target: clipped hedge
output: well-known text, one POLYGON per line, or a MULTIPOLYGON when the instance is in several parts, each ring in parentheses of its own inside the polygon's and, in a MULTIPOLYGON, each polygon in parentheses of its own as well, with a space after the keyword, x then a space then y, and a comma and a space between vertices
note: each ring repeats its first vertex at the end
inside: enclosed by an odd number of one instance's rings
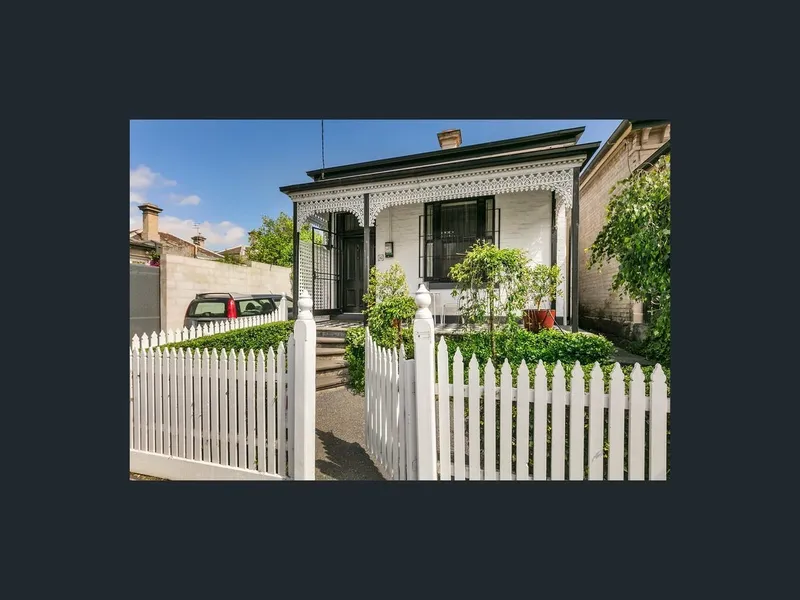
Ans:
MULTIPOLYGON (((505 358, 512 364, 518 364, 524 359, 529 366, 541 360, 545 363, 554 363, 560 359, 562 363, 579 361, 583 364, 607 361, 613 354, 614 348, 613 343, 601 336, 592 334, 563 332, 558 330, 545 330, 535 333, 518 328, 510 331, 501 331, 496 334, 497 359, 495 363, 499 366, 505 358)), ((471 332, 446 336, 448 351, 451 362, 457 346, 461 349, 462 356, 468 361, 474 352, 480 364, 485 364, 491 356, 491 339, 486 332, 471 332)))
MULTIPOLYGON (((606 389, 613 364, 609 361, 613 353, 613 344, 601 336, 579 333, 568 333, 550 330, 535 333, 520 330, 511 333, 499 332, 496 337, 498 356, 495 366, 495 373, 498 383, 503 360, 508 359, 515 385, 519 365, 524 358, 528 365, 532 379, 539 360, 544 363, 550 383, 556 361, 561 360, 566 371, 567 389, 570 383, 572 369, 576 360, 580 362, 585 375, 585 384, 588 392, 589 375, 595 362, 599 362, 604 373, 606 389)), ((483 369, 491 354, 491 340, 486 332, 473 332, 462 334, 445 336, 448 348, 450 374, 452 374, 452 362, 456 349, 460 348, 464 359, 466 376, 469 360, 474 352, 481 370, 481 383, 483 379, 483 369)), ((365 331, 363 327, 349 329, 346 336, 346 355, 350 376, 350 384, 359 394, 364 392, 364 345, 365 331)), ((413 358, 413 342, 411 330, 404 331, 407 358, 413 358)), ((627 385, 633 366, 622 366, 627 385)), ((647 382, 653 367, 642 367, 647 382)), ((664 368, 665 373, 669 385, 669 369, 664 368)))
POLYGON ((269 347, 273 347, 276 352, 280 343, 286 344, 290 335, 293 331, 295 321, 283 321, 250 327, 165 345, 161 348, 206 349, 210 350, 214 349, 218 351, 243 350, 246 354, 251 348, 256 354, 260 348, 266 353, 269 347))

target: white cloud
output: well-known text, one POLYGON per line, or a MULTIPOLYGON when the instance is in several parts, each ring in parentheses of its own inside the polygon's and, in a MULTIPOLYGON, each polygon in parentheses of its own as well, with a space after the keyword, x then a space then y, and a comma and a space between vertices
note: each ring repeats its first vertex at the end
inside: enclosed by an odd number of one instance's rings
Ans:
POLYGON ((198 196, 193 194, 193 195, 184 196, 179 194, 170 194, 170 199, 176 201, 181 205, 197 205, 201 202, 201 198, 198 196))
MULTIPOLYGON (((213 223, 205 221, 198 224, 200 232, 206 239, 205 245, 210 248, 219 250, 233 246, 243 242, 247 238, 245 229, 228 221, 213 223)), ((188 240, 197 233, 194 220, 188 219, 183 219, 162 213, 159 217, 159 229, 188 240)))
POLYGON ((177 184, 176 181, 167 179, 160 174, 153 171, 147 165, 140 165, 135 169, 130 169, 130 188, 135 189, 146 190, 155 186, 173 186, 177 184))
MULTIPOLYGON (((129 224, 131 230, 142 228, 142 214, 137 206, 148 201, 148 192, 160 187, 177 185, 176 181, 167 179, 162 175, 153 171, 147 165, 140 165, 135 169, 130 169, 130 207, 129 224)), ((245 229, 227 220, 217 223, 206 221, 199 223, 200 232, 206 239, 205 246, 213 250, 220 250, 246 242, 247 234, 245 229)), ((187 240, 198 233, 193 219, 184 219, 163 213, 159 216, 159 230, 187 240)), ((202 201, 197 194, 185 195, 172 193, 167 197, 179 205, 196 206, 202 201)))
MULTIPOLYGON (((207 220, 198 223, 200 232, 206 239, 205 246, 213 250, 222 250, 246 242, 248 234, 244 228, 229 221, 214 223, 207 220)), ((193 219, 184 219, 163 213, 159 216, 159 230, 172 234, 188 241, 198 233, 193 219)), ((142 214, 136 205, 130 205, 130 230, 142 228, 142 214)))

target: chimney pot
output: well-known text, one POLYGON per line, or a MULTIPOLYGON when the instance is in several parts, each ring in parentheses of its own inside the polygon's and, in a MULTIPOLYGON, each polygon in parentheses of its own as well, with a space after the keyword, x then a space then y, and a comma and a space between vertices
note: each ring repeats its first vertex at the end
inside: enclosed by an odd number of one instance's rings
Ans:
POLYGON ((191 238, 193 243, 196 245, 200 247, 204 247, 204 241, 207 239, 201 235, 197 235, 191 238))
POLYGON ((138 206, 143 214, 143 220, 142 237, 144 241, 160 241, 158 226, 158 215, 163 209, 151 203, 144 203, 138 206))
POLYGON ((437 135, 441 149, 447 149, 456 148, 460 146, 462 142, 461 129, 453 129, 451 130, 446 130, 438 133, 437 135))

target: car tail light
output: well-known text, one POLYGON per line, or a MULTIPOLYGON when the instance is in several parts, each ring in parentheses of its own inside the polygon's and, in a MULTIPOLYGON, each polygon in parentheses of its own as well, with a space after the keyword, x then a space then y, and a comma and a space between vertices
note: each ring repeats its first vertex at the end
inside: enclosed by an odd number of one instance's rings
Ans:
POLYGON ((228 300, 227 305, 227 318, 236 318, 236 310, 234 301, 232 298, 228 300))

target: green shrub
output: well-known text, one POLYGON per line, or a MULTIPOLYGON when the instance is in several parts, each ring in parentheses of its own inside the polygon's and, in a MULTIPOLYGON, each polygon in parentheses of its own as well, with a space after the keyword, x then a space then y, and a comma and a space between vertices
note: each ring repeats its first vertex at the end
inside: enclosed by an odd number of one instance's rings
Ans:
MULTIPOLYGON (((599 364, 604 378, 604 389, 608 394, 611 372, 614 367, 613 363, 599 364)), ((584 374, 584 390, 588 393, 591 373, 594 367, 594 363, 587 364, 581 363, 581 369, 584 374)), ((565 372, 566 390, 571 391, 572 370, 574 366, 574 362, 562 363, 565 372)), ((645 393, 649 395, 649 382, 654 366, 642 366, 641 369, 644 375, 645 383, 645 393)), ((553 372, 557 363, 543 363, 547 376, 548 388, 552 385, 553 372)), ((630 375, 633 369, 633 365, 621 365, 626 391, 630 382, 630 375)), ((510 363, 513 387, 517 387, 519 363, 510 363)), ((526 361, 529 371, 529 378, 532 390, 535 377, 535 372, 538 362, 529 363, 526 361)), ((670 392, 670 369, 666 367, 661 367, 665 375, 668 396, 670 392)), ((500 384, 502 362, 495 366, 495 376, 496 386, 500 384)), ((480 375, 480 383, 483 384, 485 363, 479 361, 480 375)), ((464 370, 465 383, 468 377, 469 362, 465 359, 464 370)), ((449 363, 449 374, 452 379, 452 357, 449 363)))
MULTIPOLYGON (((527 363, 532 383, 535 375, 535 370, 539 360, 543 361, 550 386, 556 361, 560 360, 565 370, 566 386, 570 389, 571 374, 575 361, 579 359, 584 375, 584 383, 587 392, 591 372, 595 362, 599 362, 604 375, 606 393, 614 363, 608 362, 614 347, 605 338, 583 334, 567 334, 543 332, 538 333, 522 332, 521 338, 542 337, 526 345, 516 346, 504 335, 499 338, 504 340, 503 353, 495 364, 495 377, 499 386, 502 361, 508 357, 511 369, 513 382, 516 387, 518 368, 523 358, 527 363), (559 341, 556 336, 567 336, 559 341)), ((491 354, 490 341, 487 334, 471 333, 447 338, 449 360, 449 372, 452 377, 452 361, 457 347, 461 348, 466 379, 471 357, 474 351, 480 370, 480 380, 483 384, 484 366, 491 354)), ((351 385, 359 394, 364 392, 364 349, 365 331, 363 327, 349 329, 346 338, 346 351, 345 358, 348 363, 351 385)), ((413 331, 409 329, 402 332, 406 358, 414 358, 413 331)), ((642 366, 645 377, 646 387, 649 393, 649 380, 653 366, 642 366)), ((627 387, 633 365, 623 365, 622 370, 627 387)), ((662 366, 665 374, 669 394, 670 368, 662 366)))
POLYGON ((416 311, 416 304, 413 298, 408 294, 408 287, 404 271, 399 264, 394 264, 386 271, 380 271, 375 266, 371 268, 367 292, 363 298, 366 307, 364 312, 372 337, 380 346, 389 348, 398 347, 404 338, 404 330, 410 330, 412 320, 416 311))
MULTIPOLYGON (((399 348, 401 344, 405 345, 406 357, 413 357, 413 332, 411 328, 411 322, 416 311, 416 304, 413 297, 409 295, 405 273, 400 265, 395 264, 386 271, 380 271, 375 266, 371 268, 367 292, 364 296, 365 313, 372 338, 379 346, 386 348, 399 348)), ((345 340, 345 359, 348 364, 349 378, 351 387, 361 394, 364 389, 365 348, 365 327, 348 329, 345 340)))
POLYGON ((349 380, 351 387, 360 393, 364 393, 365 357, 365 327, 358 327, 347 330, 345 341, 345 360, 348 365, 349 380))
POLYGON ((161 348, 171 348, 210 349, 217 349, 218 352, 224 349, 228 351, 242 349, 246 354, 251 348, 256 354, 260 348, 266 353, 269 347, 273 347, 276 353, 280 342, 286 344, 294 326, 294 321, 283 321, 245 328, 166 345, 161 348))
MULTIPOLYGON (((556 330, 544 330, 534 333, 519 328, 502 330, 496 334, 497 356, 496 365, 498 369, 504 359, 508 359, 511 364, 518 364, 524 359, 529 366, 541 360, 546 363, 579 361, 584 364, 607 361, 613 354, 614 346, 610 341, 601 336, 582 333, 567 333, 556 330)), ((451 362, 457 346, 467 363, 473 354, 483 366, 491 356, 491 340, 486 332, 473 332, 457 335, 447 336, 448 350, 451 362)))
MULTIPOLYGON (((345 360, 348 364, 349 380, 350 386, 358 393, 364 393, 365 355, 365 337, 366 329, 362 327, 348 329, 345 340, 345 360)), ((414 351, 413 332, 411 328, 402 329, 402 341, 406 359, 410 359, 414 357, 414 351)))

